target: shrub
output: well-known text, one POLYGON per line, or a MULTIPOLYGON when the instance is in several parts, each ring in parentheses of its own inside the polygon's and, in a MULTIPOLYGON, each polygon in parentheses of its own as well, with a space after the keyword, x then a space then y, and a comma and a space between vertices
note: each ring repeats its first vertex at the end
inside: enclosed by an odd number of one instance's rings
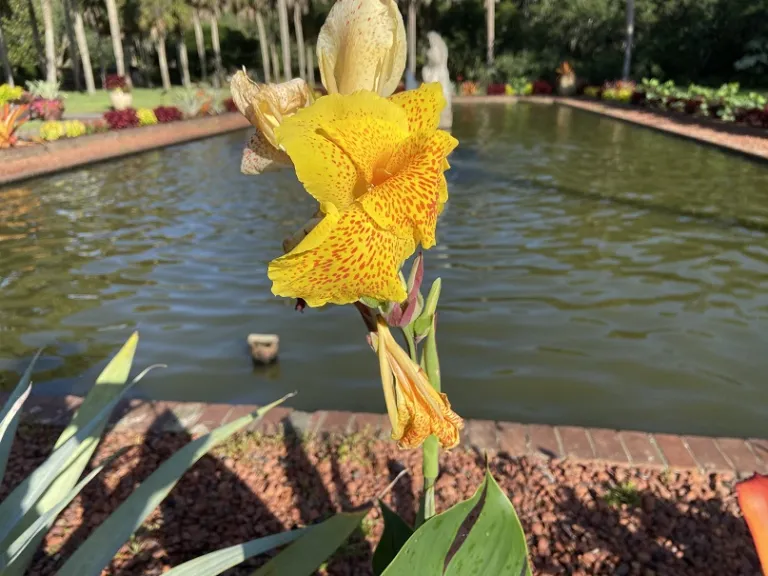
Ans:
POLYGON ((532 94, 537 95, 548 95, 552 94, 553 90, 552 85, 548 82, 544 80, 537 80, 532 83, 531 90, 532 94))
POLYGON ((49 82, 42 80, 37 80, 35 81, 28 81, 26 84, 28 90, 32 96, 47 100, 61 100, 66 96, 60 92, 60 83, 56 82, 49 82))
POLYGON ((105 84, 105 88, 109 91, 119 90, 125 92, 130 92, 130 85, 128 81, 126 76, 121 75, 117 74, 111 74, 106 77, 105 84))
POLYGON ((8 84, 2 84, 0 87, 0 107, 6 103, 17 101, 21 99, 24 92, 21 87, 12 87, 8 84))
POLYGON ((504 87, 504 91, 505 95, 509 96, 513 96, 517 94, 514 88, 510 84, 506 84, 504 87))
POLYGON ((56 121, 47 121, 42 124, 40 128, 40 137, 47 141, 55 141, 65 136, 65 130, 62 122, 56 121))
POLYGON ((460 84, 459 89, 460 95, 465 96, 471 96, 477 94, 478 88, 476 83, 469 81, 465 81, 460 84))
POLYGON ((104 114, 104 118, 109 126, 110 130, 118 130, 139 126, 139 120, 136 114, 136 110, 132 108, 120 111, 111 110, 104 114))
POLYGON ((603 90, 602 86, 588 86, 584 88, 584 95, 591 98, 601 98, 603 90))
POLYGON ((20 142, 16 133, 19 127, 29 119, 25 116, 28 111, 28 105, 13 105, 6 103, 0 106, 0 149, 19 145, 20 142))
POLYGON ((85 135, 87 131, 85 125, 82 121, 78 120, 70 120, 63 123, 64 127, 64 131, 67 138, 74 138, 79 137, 85 135))
POLYGON ((504 84, 495 83, 493 84, 489 84, 486 91, 487 95, 502 95, 506 93, 506 88, 504 84))
POLYGON ((60 120, 64 111, 64 106, 63 101, 56 99, 35 98, 30 105, 30 115, 32 119, 55 120, 60 120))
POLYGON ((182 120, 183 118, 182 112, 176 106, 159 106, 154 109, 154 113, 156 118, 159 123, 165 123, 182 120))
POLYGON ((103 133, 109 131, 109 126, 107 122, 103 119, 98 119, 85 123, 86 134, 103 133))
POLYGON ((232 97, 229 97, 223 101, 223 105, 227 112, 236 112, 238 111, 237 106, 236 106, 232 97))
POLYGON ((136 114, 138 118, 140 126, 145 126, 157 124, 158 120, 153 110, 146 108, 142 108, 137 110, 136 114))
POLYGON ((191 88, 186 88, 175 91, 173 97, 176 104, 186 118, 191 118, 202 114, 206 114, 210 103, 206 93, 202 90, 191 88))

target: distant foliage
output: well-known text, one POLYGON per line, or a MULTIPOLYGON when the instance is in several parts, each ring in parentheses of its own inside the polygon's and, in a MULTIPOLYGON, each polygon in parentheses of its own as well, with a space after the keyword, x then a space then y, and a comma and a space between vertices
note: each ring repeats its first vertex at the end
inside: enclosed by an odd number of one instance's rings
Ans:
POLYGON ((110 130, 118 130, 135 127, 139 126, 139 120, 135 109, 129 108, 121 111, 112 110, 105 113, 104 118, 109 126, 110 130))
POLYGON ((32 96, 47 100, 61 100, 66 96, 60 92, 60 82, 49 82, 42 80, 36 80, 26 82, 27 89, 32 96))
POLYGON ((0 87, 0 106, 10 102, 14 102, 20 100, 24 92, 21 87, 12 87, 7 84, 2 84, 0 87))
POLYGON ((156 118, 159 123, 165 123, 183 120, 183 116, 181 110, 174 106, 159 106, 153 110, 156 118))
POLYGON ((185 117, 189 118, 193 118, 207 113, 207 109, 210 105, 210 99, 204 90, 193 88, 183 88, 175 91, 173 95, 174 101, 185 117))
POLYGON ((145 126, 157 124, 158 120, 153 109, 142 108, 137 110, 136 114, 138 118, 140 126, 145 126))
POLYGON ((109 131, 109 126, 107 122, 103 119, 97 119, 85 123, 86 134, 90 134, 103 133, 109 131))
POLYGON ((537 95, 550 95, 553 91, 553 87, 550 83, 545 80, 537 80, 532 83, 532 94, 537 95))

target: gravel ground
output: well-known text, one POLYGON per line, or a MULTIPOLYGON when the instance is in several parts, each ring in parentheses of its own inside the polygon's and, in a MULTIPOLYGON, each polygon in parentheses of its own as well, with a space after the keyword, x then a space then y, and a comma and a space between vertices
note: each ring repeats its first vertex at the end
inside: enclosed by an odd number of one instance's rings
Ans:
MULTIPOLYGON (((733 476, 619 467, 599 462, 549 461, 542 458, 518 459, 492 454, 491 471, 515 505, 527 534, 536 575, 759 576, 758 560, 732 490, 733 476)), ((363 434, 302 442, 289 435, 263 436, 249 433, 237 436, 198 463, 183 479, 128 544, 122 547, 106 575, 155 575, 197 555, 264 535, 320 521, 337 510, 361 504, 378 493, 405 466, 417 480, 420 473, 419 452, 399 452, 391 442, 363 434)), ((60 517, 49 534, 30 572, 36 575, 52 575, 64 559, 161 462, 191 439, 184 433, 142 436, 112 431, 105 438, 96 454, 99 459, 126 445, 132 446, 110 469, 90 485, 60 517)), ((481 481, 484 472, 483 455, 461 447, 441 457, 441 474, 437 486, 439 511, 470 495, 481 481)), ((373 547, 383 529, 378 511, 373 510, 350 541, 322 568, 319 574, 368 575, 373 547)), ((22 426, 15 443, 0 499, 46 456, 60 430, 39 426, 22 426)), ((411 522, 415 516, 418 481, 406 475, 385 500, 411 522)), ((228 574, 248 574, 263 559, 250 562, 228 574)))

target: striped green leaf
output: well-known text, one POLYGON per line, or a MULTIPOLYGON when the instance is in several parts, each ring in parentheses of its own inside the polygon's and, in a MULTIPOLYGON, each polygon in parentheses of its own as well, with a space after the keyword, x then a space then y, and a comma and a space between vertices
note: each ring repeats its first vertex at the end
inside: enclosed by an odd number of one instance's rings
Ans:
POLYGON ((0 414, 0 481, 2 481, 14 436, 18 424, 19 414, 22 406, 31 392, 31 378, 34 367, 42 351, 38 351, 15 388, 8 399, 0 414))

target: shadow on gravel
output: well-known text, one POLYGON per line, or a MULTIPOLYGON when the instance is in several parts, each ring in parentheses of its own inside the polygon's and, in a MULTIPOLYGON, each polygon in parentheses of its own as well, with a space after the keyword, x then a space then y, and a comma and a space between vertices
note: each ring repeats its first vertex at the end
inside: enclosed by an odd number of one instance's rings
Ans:
MULTIPOLYGON (((307 455, 301 438, 286 418, 283 423, 285 433, 274 437, 275 445, 283 443, 286 455, 278 460, 265 457, 262 450, 249 450, 235 438, 200 459, 172 490, 159 507, 120 551, 108 572, 112 576, 150 576, 209 552, 301 526, 318 523, 352 504, 344 482, 338 475, 338 457, 329 451, 327 469, 336 471, 330 481, 323 461, 315 468, 307 455), (284 471, 285 485, 279 485, 266 475, 274 476, 276 464, 284 471), (275 513, 295 520, 282 523, 275 513), (325 488, 335 484, 335 497, 325 488), (236 459, 239 471, 233 471, 236 459)), ((52 575, 106 518, 157 468, 193 438, 186 432, 168 432, 183 428, 170 411, 156 418, 149 432, 132 448, 86 487, 75 502, 83 506, 71 506, 61 515, 46 539, 45 550, 38 551, 28 573, 38 576, 52 575)), ((34 426, 20 430, 20 442, 16 442, 9 464, 7 477, 0 494, 4 495, 47 457, 62 428, 34 426)), ((325 566, 325 575, 366 574, 365 570, 350 571, 351 565, 370 566, 372 551, 362 531, 358 529, 325 566)), ((223 573, 229 576, 247 575, 268 560, 266 555, 223 573)), ((111 452, 118 448, 110 445, 107 435, 107 449, 111 452)))

